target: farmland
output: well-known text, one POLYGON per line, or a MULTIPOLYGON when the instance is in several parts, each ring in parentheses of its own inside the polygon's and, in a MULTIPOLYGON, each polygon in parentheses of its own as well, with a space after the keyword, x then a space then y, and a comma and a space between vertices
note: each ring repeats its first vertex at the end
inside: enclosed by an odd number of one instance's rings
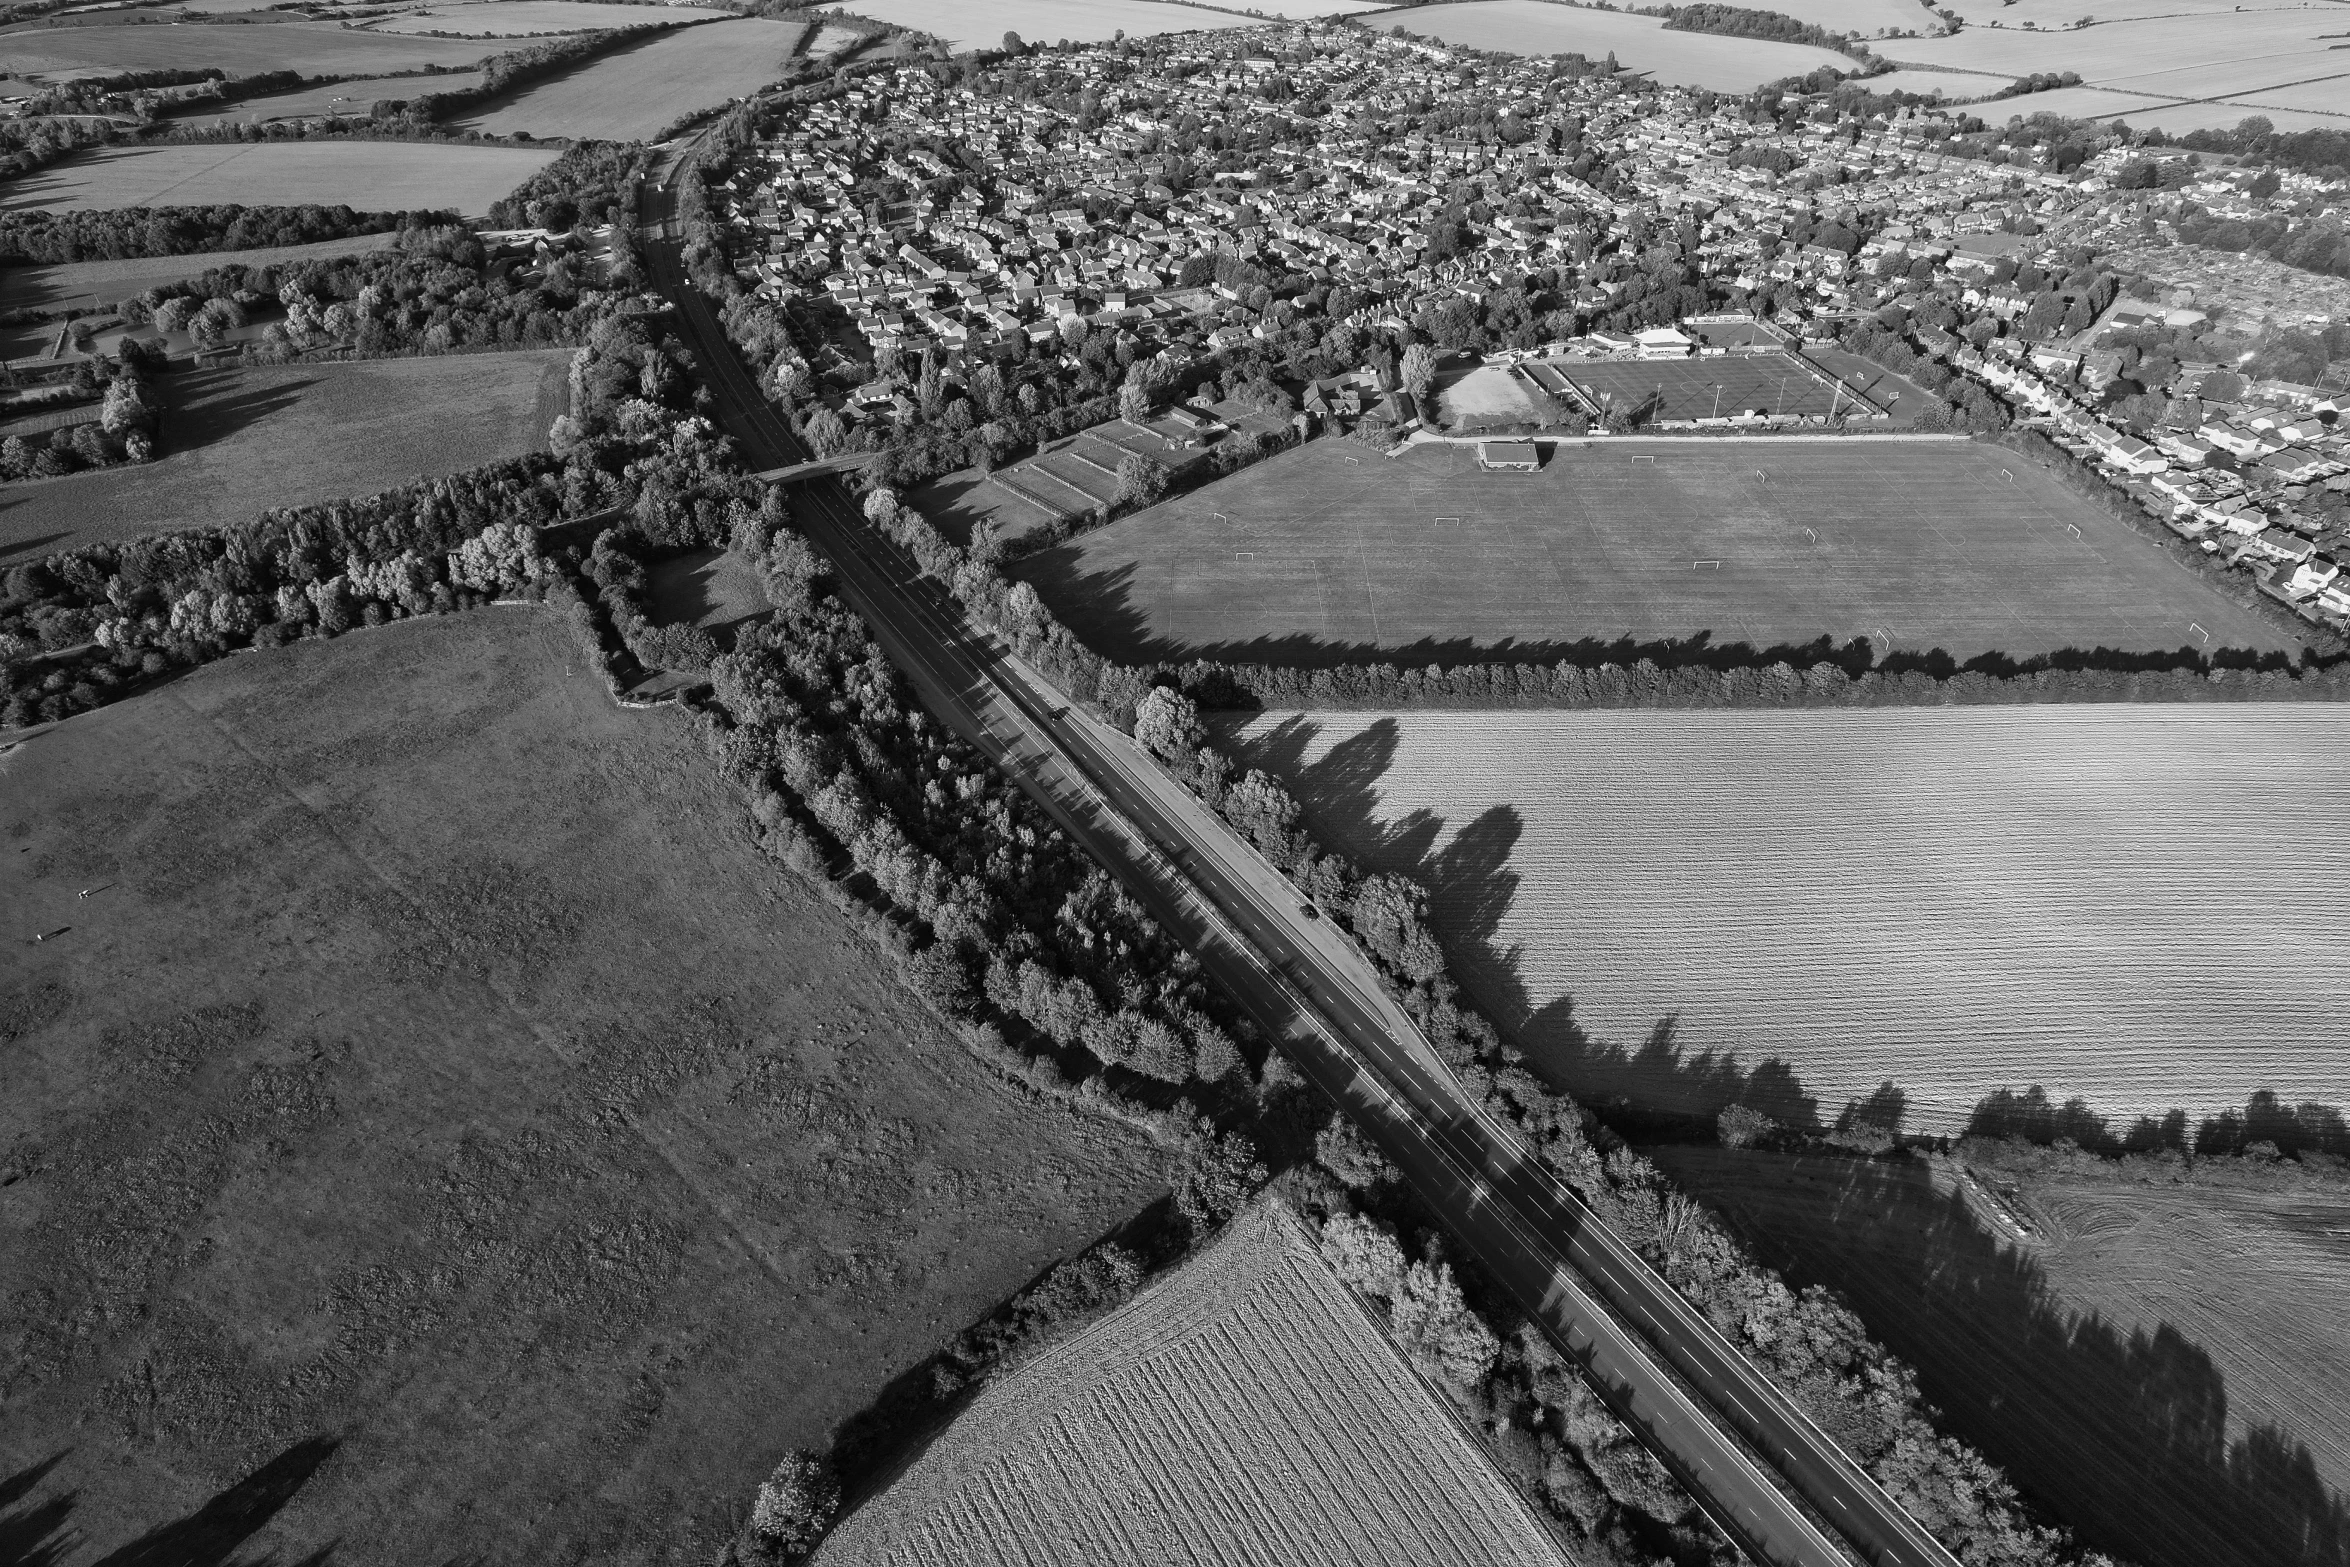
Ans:
POLYGON ((472 36, 520 36, 568 33, 718 18, 731 13, 688 7, 664 7, 639 11, 615 11, 611 5, 584 0, 471 0, 467 3, 412 8, 366 24, 369 31, 388 34, 433 33, 472 36))
POLYGON ((367 117, 378 100, 408 101, 425 95, 471 91, 484 80, 481 71, 467 71, 345 80, 226 103, 197 103, 169 114, 168 118, 195 123, 261 123, 335 115, 367 117))
POLYGON ((2257 113, 2269 116, 2281 129, 2340 128, 2350 120, 2350 69, 2327 51, 2341 21, 2331 6, 2234 8, 2223 3, 2125 4, 2118 12, 2099 8, 2096 26, 2074 28, 2078 12, 2051 7, 2047 0, 2022 0, 2012 8, 1987 8, 1956 36, 1892 41, 1880 51, 1893 60, 1980 74, 1953 76, 1942 87, 1951 97, 1974 97, 2031 72, 2077 71, 2084 87, 2001 103, 1992 117, 2040 112, 2127 118, 2133 125, 2181 132, 2204 125, 2227 125, 2257 113))
POLYGON ((2042 1083, 2056 1100, 2079 1093, 2109 1116, 2208 1114, 2266 1087, 2292 1100, 2340 1098, 2341 1062, 2285 974, 2322 971, 2350 850, 2305 828, 2350 809, 2350 733, 2315 710, 2252 705, 1832 711, 1266 714, 1242 730, 1250 757, 1289 782, 1317 831, 1371 863, 1422 875, 1463 979, 1544 1070, 1581 1095, 1694 1117, 1741 1099, 1786 1122, 1823 1124, 1888 1080, 1906 1093, 1910 1131, 1951 1134, 1990 1090, 2042 1083), (2294 802, 2290 810, 2238 809, 2245 799, 2294 802))
POLYGON ((503 41, 393 37, 346 28, 331 22, 231 22, 175 25, 123 21, 112 25, 45 26, 0 32, 0 72, 52 81, 154 69, 218 67, 233 79, 289 70, 308 78, 327 76, 366 77, 421 70, 427 66, 466 67, 514 46, 503 41))
POLYGON ((1345 1563, 1556 1564, 1565 1559, 1525 1507, 1318 1256, 1300 1222, 1280 1207, 1262 1206, 1239 1217, 1213 1249, 1121 1309, 988 1390, 898 1478, 839 1526, 814 1557, 820 1567, 1059 1562, 1161 1564, 1273 1561, 1319 1567, 1345 1563))
POLYGON ((2350 1188, 2204 1175, 2194 1185, 2138 1184, 2087 1159, 2013 1177, 2012 1204, 2035 1232, 2029 1243, 2002 1241, 1964 1198, 1955 1166, 1667 1146, 1649 1151, 1679 1181, 1720 1208, 1797 1287, 1822 1284, 1848 1298, 1883 1342, 1919 1369, 1923 1390, 1963 1434, 2098 1547, 2144 1567, 2264 1567, 2341 1562, 2341 1497, 2350 1493, 2350 1188))
POLYGON ((1038 555, 1018 567, 1080 636, 1108 655, 1131 659, 1219 657, 1318 665, 1366 656, 1455 658, 1508 645, 1523 658, 1586 641, 1699 637, 1763 647, 1866 636, 1894 649, 2026 655, 2070 647, 2174 649, 2206 630, 2216 646, 2292 647, 2289 635, 2217 595, 2151 543, 1998 448, 1960 441, 1841 440, 1725 442, 1669 438, 1559 444, 1539 474, 1481 473, 1468 447, 1425 445, 1391 461, 1350 442, 1318 441, 1038 555))
POLYGON ((958 50, 999 47, 1004 31, 1015 31, 1028 41, 1104 42, 1120 31, 1135 37, 1256 25, 1256 18, 1152 0, 1006 0, 981 8, 953 0, 862 0, 848 9, 858 15, 936 35, 958 50))
POLYGON ((1767 81, 1810 72, 1824 66, 1847 72, 1855 68, 1851 59, 1834 51, 1785 43, 1663 30, 1663 19, 1552 4, 1544 0, 1475 0, 1471 3, 1426 5, 1387 13, 1368 24, 1472 48, 1528 55, 1579 53, 1595 61, 1614 53, 1623 67, 1648 73, 1660 82, 1743 93, 1767 81))
MULTIPOLYGON (((86 1561, 180 1519, 275 1457, 274 1477, 333 1453, 237 1560, 711 1561, 757 1478, 790 1446, 814 1446, 948 1335, 1163 1192, 1161 1161, 1141 1135, 1000 1089, 824 900, 750 849, 742 809, 678 714, 617 709, 554 614, 516 607, 400 624, 217 663, 142 697, 23 739, 0 762, 0 906, 53 938, 14 948, 0 1014, 12 1039, 0 1120, 0 1296, 12 1303, 0 1331, 0 1475, 60 1456, 27 1507, 54 1501, 86 1561)), ((260 1519, 249 1486, 213 1510, 250 1529, 286 1500, 264 1483, 260 1519)), ((203 1557, 145 1545, 144 1560, 226 1560, 235 1537, 203 1557)))
POLYGON ((361 211, 451 210, 477 216, 555 156, 554 152, 524 148, 421 142, 322 140, 249 144, 188 144, 109 150, 72 157, 12 182, 0 210, 57 212, 149 206, 343 204, 361 211))
POLYGON ((806 30, 803 24, 747 18, 696 26, 622 48, 577 69, 525 87, 515 95, 455 123, 498 135, 569 136, 624 140, 649 138, 683 116, 752 92, 783 78, 792 47, 806 30))
POLYGON ((169 402, 157 460, 9 487, 0 493, 0 560, 183 527, 216 527, 251 519, 265 509, 367 493, 545 446, 550 424, 567 406, 569 349, 188 372, 162 383, 169 402))
POLYGON ((231 265, 260 266, 310 259, 326 259, 388 248, 398 236, 388 232, 295 245, 166 257, 108 260, 0 268, 0 309, 37 309, 97 300, 109 305, 150 288, 201 276, 206 270, 231 265))

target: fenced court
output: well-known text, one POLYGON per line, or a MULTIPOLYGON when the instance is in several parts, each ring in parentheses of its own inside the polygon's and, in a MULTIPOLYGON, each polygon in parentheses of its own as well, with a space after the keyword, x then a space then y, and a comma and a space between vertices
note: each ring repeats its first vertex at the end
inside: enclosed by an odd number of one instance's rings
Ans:
POLYGON ((1574 643, 1692 638, 1765 647, 1870 638, 1882 652, 2036 655, 2071 647, 2166 651, 2192 645, 2294 650, 2291 632, 2220 596, 2166 551, 1997 447, 1960 441, 1799 440, 1720 442, 1696 438, 1598 439, 1557 444, 1538 473, 1481 473, 1464 446, 1422 446, 1394 459, 1367 457, 1349 442, 1319 441, 1041 554, 1019 566, 1075 632, 1108 655, 1141 660, 1213 656, 1311 665, 1393 657, 1557 656, 1574 643))
POLYGON ((1537 362, 1524 367, 1530 381, 1588 411, 1612 407, 1653 423, 1733 418, 1748 414, 1839 420, 1883 412, 1889 403, 1898 416, 1900 404, 1883 389, 1863 389, 1802 356, 1780 353, 1669 360, 1537 362))

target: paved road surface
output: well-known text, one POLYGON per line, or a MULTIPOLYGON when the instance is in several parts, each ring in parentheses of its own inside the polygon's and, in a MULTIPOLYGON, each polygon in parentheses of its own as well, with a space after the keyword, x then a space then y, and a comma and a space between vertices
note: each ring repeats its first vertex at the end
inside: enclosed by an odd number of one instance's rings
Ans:
MULTIPOLYGON (((1765 1562, 1840 1567, 1857 1556, 1882 1567, 1955 1567, 1955 1560, 1501 1126, 1472 1103, 1379 983, 1366 957, 1239 838, 1116 731, 1085 716, 965 619, 951 601, 861 520, 846 489, 822 479, 794 490, 795 519, 837 566, 842 590, 931 708, 990 756, 1134 894, 1364 1128, 1483 1264, 1582 1366, 1626 1421, 1749 1554, 1765 1562), (1814 1518, 1826 1519, 1853 1549, 1832 1538, 1814 1518)), ((726 343, 709 304, 682 277, 668 189, 645 187, 651 271, 673 300, 729 429, 756 468, 783 468, 807 459, 726 343)))

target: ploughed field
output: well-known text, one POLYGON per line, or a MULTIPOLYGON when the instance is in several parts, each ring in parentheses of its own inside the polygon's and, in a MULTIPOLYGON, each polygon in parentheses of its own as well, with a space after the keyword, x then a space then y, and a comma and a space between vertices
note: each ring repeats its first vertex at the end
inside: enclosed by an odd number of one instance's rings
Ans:
POLYGON ((2192 646, 2296 648, 2288 631, 2225 599, 2158 547, 2011 453, 1966 441, 1617 439, 1556 443, 1539 473, 1484 473, 1467 445, 1421 445, 1392 460, 1354 441, 1317 441, 1040 554, 1017 568, 1082 639, 1109 656, 1138 661, 1199 657, 1314 665, 1415 656, 1449 661, 1505 648, 1533 660, 1578 642, 1696 638, 1766 647, 1869 637, 1879 650, 2027 656, 2072 647, 2157 651, 2192 646))
POLYGON ((1555 1567, 1566 1560, 1545 1529, 1321 1259, 1299 1220, 1283 1207, 1264 1203, 1240 1215, 1211 1249, 1122 1308, 987 1390, 888 1485, 840 1524, 814 1555, 818 1567, 928 1567, 938 1563, 1092 1567, 1279 1562, 1304 1567, 1411 1562, 1437 1567, 1555 1567))
POLYGON ((2154 1170, 2035 1153, 1976 1168, 1974 1195, 1955 1161, 1891 1161, 1670 1146, 1647 1150, 1678 1182, 1720 1209, 1794 1286, 1824 1285, 1846 1297, 1885 1344, 1918 1369, 1923 1391, 1960 1433, 2096 1547, 2147 1567, 2338 1567, 2350 1550, 2350 1186, 2219 1162, 2185 1186, 2154 1170), (2020 1240, 1989 1205, 1995 1190, 2031 1232, 2020 1240))
POLYGON ((520 88, 515 94, 453 123, 488 133, 626 140, 652 137, 680 118, 770 85, 785 76, 794 47, 806 33, 806 23, 744 18, 689 27, 621 48, 577 68, 520 88))
POLYGON ((675 710, 619 710, 552 612, 496 607, 230 659, 17 742, 0 756, 0 890, 12 955, 1 978, 0 1465, 12 1544, 30 1562, 74 1541, 74 1561, 214 1562, 710 1561, 783 1451, 815 1446, 949 1336, 1164 1192, 1162 1161, 1141 1134, 1000 1088, 826 901, 755 854, 744 809, 675 710))
POLYGON ((465 216, 479 215, 557 155, 551 150, 438 142, 313 140, 223 144, 200 143, 103 150, 71 157, 11 182, 0 208, 11 212, 237 204, 253 206, 345 205, 362 212, 453 211, 465 216))
POLYGON ((2342 1049, 2294 977, 2332 973, 2350 849, 2323 826, 2350 812, 2350 732, 2327 706, 2234 704, 1720 712, 1458 712, 1261 714, 1240 729, 1250 760, 1285 779, 1324 841, 1428 883, 1438 926, 1466 982, 1541 1069, 1584 1097, 1692 1117, 1741 1101, 1785 1122, 1820 1125, 1890 1080, 1907 1096, 1907 1131, 1953 1133, 1992 1090, 2042 1084, 2056 1101, 2078 1094, 2125 1130, 2134 1116, 2184 1108, 2193 1122, 2270 1088, 2289 1102, 2342 1099, 2342 1049))
POLYGON ((552 421, 567 410, 569 349, 540 350, 197 371, 170 376, 157 383, 167 402, 156 460, 10 486, 0 498, 0 561, 173 529, 221 526, 246 521, 269 509, 374 492, 547 446, 552 421))

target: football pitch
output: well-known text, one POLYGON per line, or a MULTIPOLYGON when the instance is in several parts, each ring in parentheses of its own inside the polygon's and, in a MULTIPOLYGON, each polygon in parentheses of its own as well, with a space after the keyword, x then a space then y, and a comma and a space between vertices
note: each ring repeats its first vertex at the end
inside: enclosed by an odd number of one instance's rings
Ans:
POLYGON ((1817 419, 1885 411, 1886 395, 1871 397, 1806 359, 1788 353, 1658 361, 1536 361, 1524 367, 1530 379, 1557 395, 1570 380, 1589 404, 1633 410, 1652 420, 1682 421, 1759 413, 1817 419))
POLYGON ((1619 439, 1558 443, 1538 473, 1484 473, 1469 446, 1420 446, 1395 459, 1353 442, 1322 440, 1041 554, 1018 567, 1078 635, 1111 657, 1331 664, 1379 654, 1404 658, 1551 657, 1578 643, 1697 638, 1763 648, 1866 637, 1886 652, 2033 655, 2065 649, 2298 648, 2290 633, 2220 596, 2172 556, 2003 449, 1964 441, 1619 439))

